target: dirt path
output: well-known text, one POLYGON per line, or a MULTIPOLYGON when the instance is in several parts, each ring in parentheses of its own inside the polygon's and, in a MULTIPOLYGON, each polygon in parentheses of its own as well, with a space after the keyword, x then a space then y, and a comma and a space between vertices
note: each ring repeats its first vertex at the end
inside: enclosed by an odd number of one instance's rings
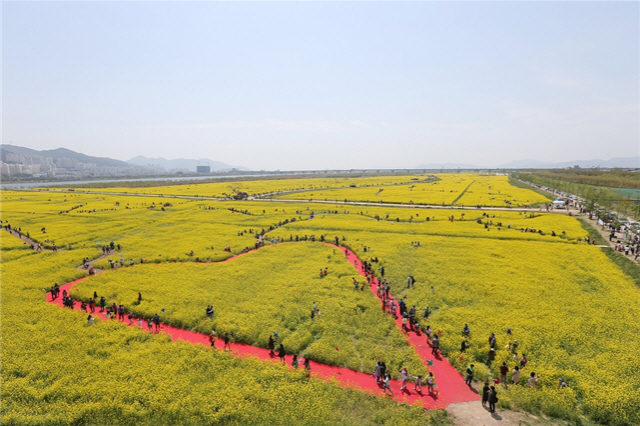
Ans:
MULTIPOLYGON (((556 212, 560 213, 564 212, 568 214, 569 211, 574 216, 580 218, 584 220, 592 226, 603 238, 607 244, 603 246, 602 244, 598 246, 603 248, 609 247, 615 250, 616 242, 614 241, 609 241, 610 230, 604 228, 602 225, 598 224, 598 219, 596 218, 590 219, 588 214, 582 213, 575 207, 572 207, 568 209, 562 209, 556 212)), ((555 192, 541 189, 542 188, 536 188, 542 191, 546 192, 556 197, 561 196, 555 192)), ((640 264, 640 257, 638 260, 634 260, 634 256, 630 255, 627 258, 639 264, 640 264)), ((530 186, 532 185, 528 183, 523 181, 518 181, 525 184, 530 186)), ((618 237, 619 233, 616 233, 616 240, 622 236, 618 237)))
MULTIPOLYGON (((8 233, 12 236, 20 239, 30 246, 34 246, 34 251, 39 244, 39 243, 28 237, 26 235, 13 230, 8 230, 3 227, 2 230, 3 230, 8 233)), ((51 249, 47 249, 43 247, 37 251, 52 251, 51 249)), ((60 248, 57 250, 61 250, 60 248)))
MULTIPOLYGON (((618 239, 622 239, 621 233, 615 233, 616 237, 613 241, 609 241, 610 230, 599 224, 597 218, 591 219, 590 220, 588 214, 582 214, 578 216, 586 222, 590 224, 603 238, 606 242, 605 246, 600 245, 599 247, 608 247, 614 250, 618 239)), ((634 260, 634 255, 629 254, 626 258, 636 263, 636 264, 640 264, 640 257, 636 260, 634 260)), ((623 255, 623 253, 620 254, 623 255)))
MULTIPOLYGON (((42 247, 41 249, 37 250, 38 243, 25 235, 12 230, 8 230, 1 228, 12 236, 20 239, 30 246, 34 246, 33 250, 41 252, 52 252, 53 250, 42 247)), ((104 253, 100 256, 96 258, 89 261, 89 267, 85 268, 83 264, 77 266, 77 269, 81 269, 86 270, 94 268, 94 262, 104 259, 115 253, 104 253)), ((104 272, 102 271, 104 270, 96 268, 94 272, 98 273, 104 272)), ((67 249, 59 248, 57 251, 64 251, 67 249)))
POLYGON ((490 413, 488 407, 483 407, 479 401, 450 404, 446 409, 455 426, 487 426, 491 425, 512 426, 526 426, 557 425, 564 424, 567 422, 556 421, 526 413, 518 412, 497 408, 494 414, 490 413))
POLYGON ((99 274, 100 273, 105 272, 105 270, 98 268, 95 267, 94 263, 100 260, 103 260, 116 253, 116 252, 113 253, 104 253, 100 256, 94 259, 89 261, 87 266, 86 268, 84 264, 79 265, 76 269, 83 270, 87 271, 87 272, 93 268, 95 274, 99 274))

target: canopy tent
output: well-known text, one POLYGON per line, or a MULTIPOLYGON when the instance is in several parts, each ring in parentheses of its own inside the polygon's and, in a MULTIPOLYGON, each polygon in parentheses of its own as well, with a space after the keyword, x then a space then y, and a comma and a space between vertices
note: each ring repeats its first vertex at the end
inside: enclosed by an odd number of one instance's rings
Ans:
POLYGON ((552 202, 552 205, 557 208, 558 207, 565 207, 566 205, 565 201, 560 198, 559 198, 552 202))

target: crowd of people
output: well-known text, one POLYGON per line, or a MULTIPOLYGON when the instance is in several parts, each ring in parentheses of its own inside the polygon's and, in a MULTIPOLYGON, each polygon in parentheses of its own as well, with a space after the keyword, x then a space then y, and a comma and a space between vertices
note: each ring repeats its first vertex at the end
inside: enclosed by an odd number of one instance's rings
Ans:
MULTIPOLYGON (((135 319, 132 312, 126 308, 123 304, 118 305, 114 302, 111 306, 107 307, 106 296, 101 296, 98 300, 98 295, 95 290, 93 296, 89 298, 88 302, 83 301, 79 301, 80 305, 79 309, 88 314, 87 320, 89 325, 93 324, 95 320, 94 314, 99 307, 99 313, 103 314, 107 320, 117 320, 123 322, 128 319, 128 325, 133 325, 135 319)), ((156 313, 155 315, 146 319, 149 330, 158 333, 161 328, 160 316, 156 313)), ((65 288, 62 291, 62 305, 71 309, 75 309, 77 301, 72 298, 65 288)), ((59 286, 56 282, 49 291, 52 301, 57 299, 60 295, 61 291, 59 286)), ((142 294, 138 292, 137 304, 139 305, 142 301, 142 294)), ((138 327, 143 328, 143 318, 138 318, 138 327)))
POLYGON ((634 232, 628 227, 624 225, 615 226, 613 222, 602 225, 607 227, 609 231, 609 241, 614 243, 614 250, 622 253, 626 256, 632 255, 635 261, 637 261, 640 254, 640 235, 634 232))
MULTIPOLYGON (((377 257, 362 262, 362 270, 367 281, 360 283, 354 278, 353 283, 356 290, 362 290, 375 285, 376 293, 381 300, 382 310, 397 319, 399 313, 403 332, 407 334, 413 332, 420 335, 423 331, 434 356, 440 357, 440 331, 434 333, 429 325, 423 330, 418 320, 418 307, 407 305, 406 296, 397 301, 390 295, 391 283, 385 276, 385 267, 381 266, 376 270, 373 264, 378 263, 377 257)), ((509 368, 505 360, 499 368, 500 374, 499 379, 495 380, 492 387, 486 381, 482 393, 483 406, 488 403, 490 412, 494 412, 497 399, 496 385, 501 384, 507 385, 509 368)), ((400 391, 406 390, 408 381, 414 380, 414 390, 421 392, 425 384, 429 392, 434 392, 435 378, 431 372, 426 378, 410 375, 406 367, 399 370, 402 383, 400 391)), ((127 312, 124 306, 115 303, 110 307, 106 308, 106 300, 103 295, 99 300, 100 312, 105 314, 106 318, 124 322, 128 317, 129 325, 133 325, 133 314, 127 312)), ((508 343, 505 349, 513 353, 513 359, 516 364, 511 373, 511 383, 518 384, 528 361, 525 354, 518 356, 518 342, 514 340, 508 343)), ((378 361, 373 375, 384 392, 392 396, 391 384, 391 374, 383 361, 378 361)), ((287 351, 275 332, 269 336, 268 346, 271 356, 276 356, 284 363, 287 351)), ((81 302, 80 309, 88 313, 87 324, 93 324, 98 295, 94 291, 94 297, 90 298, 88 303, 81 302)), ((489 367, 496 357, 497 345, 497 338, 493 332, 488 339, 488 348, 487 363, 489 367)), ((471 334, 471 328, 466 323, 462 330, 463 340, 459 352, 464 353, 470 346, 468 338, 471 334)), ((161 327, 160 318, 157 312, 153 317, 146 319, 148 328, 155 333, 159 332, 161 327)), ((470 364, 466 371, 466 382, 471 387, 474 379, 474 364, 470 364)), ((75 301, 63 290, 63 305, 74 309, 75 301)), ((535 372, 531 372, 527 381, 528 386, 536 387, 539 378, 535 372)), ((222 338, 224 342, 224 350, 231 350, 231 336, 226 332, 222 338)), ((312 319, 322 314, 314 301, 310 312, 312 319)), ((407 289, 413 288, 417 281, 413 275, 408 275, 407 280, 407 289)), ((291 364, 295 368, 299 368, 301 360, 297 354, 293 354, 291 364)), ((213 319, 215 309, 209 304, 205 310, 206 317, 213 319)), ((52 299, 59 297, 60 289, 57 283, 51 290, 52 299)), ((208 337, 213 348, 218 337, 213 330, 208 337)), ((103 253, 108 253, 117 247, 112 241, 108 246, 103 247, 103 253)), ((428 306, 423 309, 423 318, 428 319, 432 311, 428 306)), ((303 365, 306 370, 310 371, 310 359, 304 358, 303 365)), ((295 241, 315 240, 314 236, 301 238, 296 235, 295 241)), ((320 269, 320 278, 328 275, 328 268, 320 269)), ((566 382, 560 377, 558 386, 567 387, 566 382)), ((86 257, 82 262, 86 270, 90 261, 86 257)), ((332 242, 339 246, 341 241, 337 235, 332 242)), ((137 323, 142 329, 144 320, 140 318, 137 323)), ((366 254, 372 250, 364 245, 363 250, 366 254)), ((420 247, 420 242, 412 242, 412 247, 420 247)), ((257 234, 259 242, 262 238, 263 232, 257 234)), ((143 300, 140 292, 138 303, 143 300)), ((321 235, 321 241, 325 241, 325 236, 321 235)), ((506 333, 511 335, 511 327, 506 333)), ((290 241, 295 238, 291 234, 290 241)))

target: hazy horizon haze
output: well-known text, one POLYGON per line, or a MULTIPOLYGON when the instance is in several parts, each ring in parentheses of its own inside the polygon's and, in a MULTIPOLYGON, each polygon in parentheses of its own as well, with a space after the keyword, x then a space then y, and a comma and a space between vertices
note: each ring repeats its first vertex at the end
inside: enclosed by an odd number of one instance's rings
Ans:
POLYGON ((2 141, 41 150, 64 147, 90 155, 127 160, 137 156, 175 158, 206 158, 258 170, 382 168, 410 168, 425 163, 466 163, 491 166, 527 159, 557 162, 586 159, 636 156, 640 151, 640 5, 636 2, 420 2, 398 3, 50 2, 8 2, 3 3, 2 141))

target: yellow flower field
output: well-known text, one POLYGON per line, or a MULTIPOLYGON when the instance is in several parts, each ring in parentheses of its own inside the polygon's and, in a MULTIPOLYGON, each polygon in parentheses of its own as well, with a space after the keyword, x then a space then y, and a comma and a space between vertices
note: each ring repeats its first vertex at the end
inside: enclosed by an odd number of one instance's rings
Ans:
POLYGON ((213 328, 220 335, 228 331, 235 341, 266 348, 269 336, 277 332, 288 353, 294 353, 324 363, 372 373, 379 355, 383 358, 394 374, 404 365, 415 374, 427 375, 426 369, 390 317, 381 310, 379 302, 372 295, 368 287, 363 291, 354 289, 353 279, 364 281, 340 251, 319 243, 300 242, 275 245, 228 262, 212 265, 198 264, 172 265, 142 265, 96 276, 79 284, 76 296, 87 302, 95 290, 113 303, 126 305, 135 315, 149 318, 160 312, 163 321, 178 327, 209 334, 213 328), (215 313, 213 321, 205 316, 205 306, 214 305, 215 313), (311 319, 310 312, 314 301, 323 315, 311 319), (328 276, 320 277, 318 271, 328 267, 328 276), (138 291, 144 295, 142 303, 137 305, 138 291))
MULTIPOLYGON (((462 372, 469 363, 476 362, 478 378, 497 377, 497 368, 502 361, 507 361, 511 371, 516 364, 504 348, 512 339, 519 342, 518 354, 526 353, 529 361, 524 373, 536 372, 541 378, 541 389, 514 389, 502 393, 501 404, 569 418, 578 406, 595 418, 606 423, 637 424, 640 412, 638 408, 640 375, 630 354, 640 350, 635 320, 640 314, 640 290, 597 247, 550 237, 541 237, 536 241, 494 238, 498 233, 487 232, 480 238, 462 233, 456 236, 440 236, 421 233, 429 224, 407 231, 408 223, 386 224, 386 230, 370 227, 366 230, 355 230, 351 222, 341 230, 347 237, 346 244, 367 258, 379 257, 395 297, 407 297, 408 304, 423 308, 428 305, 435 312, 421 324, 443 332, 441 344, 446 354, 462 372), (488 360, 488 337, 494 331, 498 337, 498 353, 491 369, 481 366, 488 360), (460 353, 464 323, 471 326, 470 349, 464 354, 460 353), (558 377, 563 377, 571 388, 564 393, 557 393, 558 377), (418 282, 413 289, 406 290, 406 277, 412 274, 418 282), (602 411, 598 408, 605 398, 610 409, 602 411), (513 327, 513 336, 506 336, 507 327, 513 327), (624 381, 619 376, 620 370, 627 372, 624 381), (412 245, 413 241, 421 241, 419 248, 412 245)), ((296 232, 336 232, 336 221, 298 223, 296 232)), ((576 221, 566 216, 554 216, 557 220, 576 221)), ((274 235, 286 232, 278 229, 274 235)))
POLYGON ((453 175, 441 174, 437 175, 438 180, 426 182, 422 179, 414 181, 407 185, 396 185, 362 186, 338 188, 318 188, 301 192, 290 193, 277 196, 277 198, 307 200, 344 201, 344 200, 383 203, 433 204, 442 205, 452 205, 470 184, 473 180, 470 175, 453 175))
MULTIPOLYGON (((80 423, 133 425, 184 424, 247 424, 282 425, 307 423, 325 425, 341 424, 358 425, 362 424, 417 425, 425 423, 424 410, 316 380, 308 380, 302 371, 295 372, 279 364, 250 359, 240 360, 222 352, 179 342, 171 342, 168 336, 153 335, 117 324, 100 322, 88 327, 84 316, 46 303, 43 291, 55 282, 65 282, 86 274, 75 268, 78 258, 92 255, 94 248, 51 253, 47 252, 2 262, 1 314, 3 332, 1 337, 2 355, 1 395, 3 425, 75 424, 80 423)), ((2 253, 9 237, 2 234, 2 253)))
MULTIPOLYGON (((483 206, 514 207, 547 203, 552 199, 532 191, 511 185, 507 176, 492 176, 468 173, 432 174, 394 176, 341 178, 318 178, 282 179, 238 181, 175 185, 169 186, 129 187, 117 186, 93 187, 85 190, 107 194, 114 193, 157 195, 166 195, 221 198, 230 197, 239 192, 246 192, 252 197, 271 197, 300 200, 345 201, 343 200, 384 203, 419 204, 469 206, 479 205, 483 206)), ((61 191, 53 188, 50 192, 61 191)))
MULTIPOLYGON (((123 246, 108 256, 113 261, 133 259, 136 266, 105 273, 84 282, 81 291, 93 292, 92 282, 129 301, 135 284, 154 297, 138 307, 145 316, 162 305, 174 322, 205 331, 215 324, 202 321, 206 304, 213 303, 220 315, 215 325, 263 347, 266 339, 252 306, 269 303, 265 281, 282 290, 282 303, 294 309, 267 317, 269 327, 281 327, 289 345, 339 364, 370 371, 370 359, 377 351, 363 343, 384 339, 383 351, 398 362, 414 363, 385 321, 378 322, 375 299, 354 294, 350 283, 353 271, 327 247, 307 243, 279 244, 221 265, 177 264, 183 262, 223 260, 255 245, 257 235, 265 231, 265 244, 313 236, 339 239, 364 259, 377 258, 391 281, 393 294, 418 307, 431 306, 433 314, 421 323, 442 331, 443 351, 460 371, 474 361, 478 378, 496 377, 498 363, 506 359, 511 370, 515 364, 504 346, 515 338, 529 359, 522 378, 533 370, 541 377, 538 390, 519 385, 500 392, 500 405, 572 419, 583 413, 604 424, 629 425, 640 424, 640 377, 633 355, 639 351, 637 319, 640 314, 640 289, 596 247, 583 241, 587 233, 575 218, 556 213, 474 209, 431 209, 273 201, 227 201, 81 193, 1 191, 1 218, 50 248, 53 241, 65 251, 35 253, 2 230, 2 272, 3 424, 30 424, 72 421, 91 411, 99 423, 121 415, 125 424, 181 422, 186 418, 213 419, 238 424, 275 406, 287 408, 280 416, 264 414, 262 424, 289 424, 303 418, 306 410, 314 410, 314 424, 423 423, 425 417, 414 410, 327 384, 306 381, 279 368, 256 361, 241 361, 184 344, 168 344, 167 339, 103 323, 88 329, 81 315, 44 304, 44 289, 87 274, 76 268, 84 257, 98 258, 102 246, 112 241, 123 246), (307 321, 308 297, 317 297, 340 317, 340 330, 329 316, 316 347, 308 337, 315 330, 307 321), (295 301, 303 285, 322 283, 316 276, 322 262, 341 275, 327 277, 324 282, 340 288, 332 292, 320 285, 295 301), (489 333, 497 334, 499 351, 491 368, 486 366, 489 333), (245 282, 255 290, 244 306, 238 302, 237 282, 245 282), (460 354, 461 330, 466 322, 471 328, 470 349, 460 354), (357 322, 344 321, 349 311, 359 304, 367 307, 357 322), (229 396, 220 402, 199 396, 215 389, 229 396), (406 277, 411 274, 418 280, 414 288, 406 290, 406 277), (225 313, 211 298, 227 301, 231 309, 225 313), (228 292, 216 293, 207 283, 216 281, 228 292), (557 389, 558 376, 568 381, 569 389, 557 389), (257 389, 275 389, 254 400, 257 389), (295 277, 295 286, 287 287, 286 275, 295 277), (298 393, 299 406, 287 405, 298 393), (188 303, 178 297, 180 291, 189 295, 188 303), (179 394, 189 395, 189 402, 180 402, 179 394), (298 259, 298 270, 287 259, 298 259), (100 401, 112 394, 109 405, 100 401), (236 306, 242 318, 232 316, 236 306), (265 388, 266 376, 274 381, 265 388), (141 258, 152 265, 139 265, 141 258)), ((504 177, 457 176, 449 188, 450 203, 474 205, 491 196, 496 204, 528 202, 504 177)), ((400 191, 448 184, 442 181, 393 186, 405 203, 413 200, 400 191)), ((97 264, 109 269, 106 257, 97 264)), ((184 188, 166 189, 172 195, 184 188)), ((372 189, 355 187, 343 191, 372 189)))
POLYGON ((460 205, 472 206, 476 205, 487 206, 518 206, 539 204, 543 204, 552 201, 551 197, 542 195, 533 191, 511 185, 507 176, 487 176, 477 175, 473 177, 473 182, 455 204, 460 205))
POLYGON ((271 179, 239 180, 208 183, 193 183, 181 185, 137 187, 114 186, 105 185, 86 189, 91 191, 112 192, 134 194, 193 196, 223 198, 232 196, 239 192, 246 192, 251 196, 256 196, 286 192, 305 191, 323 188, 346 188, 352 185, 368 187, 372 186, 406 184, 425 179, 422 175, 351 177, 325 178, 323 177, 315 178, 271 179))
POLYGON ((281 195, 277 198, 306 200, 351 201, 358 201, 384 203, 426 204, 437 205, 474 206, 478 205, 485 206, 512 207, 531 205, 549 202, 551 199, 529 190, 516 187, 510 184, 507 176, 487 176, 468 174, 436 174, 439 180, 431 182, 425 182, 417 181, 409 185, 403 185, 330 189, 320 189, 281 195))
MULTIPOLYGON (((325 204, 298 204, 283 202, 221 202, 156 197, 92 195, 88 194, 2 191, 2 217, 13 226, 19 226, 47 248, 54 242, 60 247, 101 247, 113 241, 122 245, 123 250, 111 255, 111 260, 118 260, 123 256, 128 264, 132 258, 136 264, 142 258, 148 261, 185 260, 220 260, 255 246, 257 232, 279 226, 288 221, 287 230, 295 229, 294 225, 306 222, 310 229, 328 227, 331 231, 342 232, 354 228, 411 233, 415 232, 442 235, 492 236, 498 238, 571 240, 575 241, 586 234, 578 222, 567 217, 544 213, 525 213, 508 211, 454 210, 344 206, 333 208, 325 204), (544 235, 519 230, 532 228, 543 231, 544 235), (327 220, 331 222, 328 226, 320 223, 327 220), (172 203, 171 207, 162 207, 165 203, 172 203), (552 237, 550 232, 555 232, 558 236, 552 237), (448 220, 454 215, 454 223, 448 220), (313 212, 314 220, 308 219, 313 212), (223 251, 228 246, 231 252, 223 251)), ((97 264, 103 267, 110 266, 106 259, 97 264)), ((102 252, 96 251, 95 257, 102 252)))

